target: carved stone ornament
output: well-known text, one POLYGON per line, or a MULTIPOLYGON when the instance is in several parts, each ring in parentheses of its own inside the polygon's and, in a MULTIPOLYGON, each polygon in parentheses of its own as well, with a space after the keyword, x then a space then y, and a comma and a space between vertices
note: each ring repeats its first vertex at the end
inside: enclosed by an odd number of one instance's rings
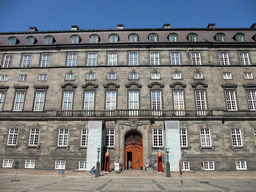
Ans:
POLYGON ((137 129, 138 125, 138 120, 136 119, 130 119, 130 122, 129 122, 131 129, 137 129))
POLYGON ((142 139, 140 135, 129 135, 125 140, 125 145, 132 145, 133 144, 142 145, 142 139))

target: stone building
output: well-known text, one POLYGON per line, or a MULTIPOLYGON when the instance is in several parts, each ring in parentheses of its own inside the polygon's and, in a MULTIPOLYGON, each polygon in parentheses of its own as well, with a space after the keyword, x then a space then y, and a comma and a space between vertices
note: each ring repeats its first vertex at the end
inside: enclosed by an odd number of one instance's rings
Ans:
POLYGON ((146 164, 156 169, 158 165, 157 158, 159 150, 162 154, 162 165, 164 170, 168 155, 171 171, 178 171, 178 163, 181 158, 183 170, 201 170, 201 160, 205 170, 256 170, 256 68, 256 23, 249 28, 216 28, 216 24, 209 24, 207 28, 171 28, 169 24, 164 24, 163 28, 153 29, 125 29, 123 25, 118 25, 117 29, 97 30, 80 30, 77 25, 66 31, 38 31, 36 27, 32 27, 26 32, 16 32, 0 33, 0 59, 1 63, 0 78, 0 163, 2 168, 13 168, 18 160, 20 168, 82 170, 89 170, 95 165, 99 154, 102 170, 105 162, 105 152, 110 151, 110 170, 114 168, 114 163, 118 163, 126 170, 130 161, 133 169, 139 169, 146 164))

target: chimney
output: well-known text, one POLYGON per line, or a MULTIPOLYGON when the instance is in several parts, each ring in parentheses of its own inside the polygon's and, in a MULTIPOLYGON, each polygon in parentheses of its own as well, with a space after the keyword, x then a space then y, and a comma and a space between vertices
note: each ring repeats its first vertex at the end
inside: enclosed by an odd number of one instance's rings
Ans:
POLYGON ((209 23, 207 27, 207 28, 214 29, 216 28, 216 24, 214 23, 209 23))
POLYGON ((255 24, 254 22, 250 28, 256 29, 256 23, 255 24))
POLYGON ((163 27, 164 29, 171 28, 170 24, 168 23, 164 24, 163 27))
POLYGON ((29 29, 29 33, 30 32, 38 31, 39 30, 35 27, 30 27, 29 29))
POLYGON ((124 29, 124 24, 118 24, 117 27, 117 29, 124 29))
POLYGON ((79 29, 78 25, 71 25, 71 30, 79 30, 79 29))

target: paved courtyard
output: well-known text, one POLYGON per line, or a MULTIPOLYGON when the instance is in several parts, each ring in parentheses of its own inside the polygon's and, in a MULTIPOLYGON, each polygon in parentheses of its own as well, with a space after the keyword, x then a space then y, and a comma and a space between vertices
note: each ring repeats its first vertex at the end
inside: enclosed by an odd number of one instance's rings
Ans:
MULTIPOLYGON (((40 191, 44 192, 49 191, 106 191, 181 191, 181 187, 178 173, 172 173, 172 177, 166 178, 164 173, 160 174, 152 172, 138 171, 132 170, 125 171, 120 174, 113 173, 105 174, 101 171, 101 177, 97 178, 86 172, 65 171, 64 175, 59 175, 58 171, 22 170, 18 170, 17 181, 13 181, 15 174, 15 169, 0 169, 0 191, 26 192, 31 191, 40 191)), ((205 172, 203 180, 203 172, 186 173, 188 172, 183 173, 184 185, 184 191, 209 191, 213 192, 228 191, 236 192, 234 191, 249 192, 256 191, 256 172, 240 172, 236 171, 234 172, 205 172)))

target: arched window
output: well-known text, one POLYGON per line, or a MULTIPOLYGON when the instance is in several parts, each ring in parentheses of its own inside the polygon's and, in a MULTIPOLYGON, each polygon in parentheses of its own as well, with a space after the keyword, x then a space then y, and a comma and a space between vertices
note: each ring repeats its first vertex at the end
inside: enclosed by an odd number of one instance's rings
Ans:
POLYGON ((158 35, 154 33, 153 33, 149 35, 149 41, 152 42, 157 42, 158 40, 158 35))
POLYGON ((119 38, 117 34, 111 34, 109 37, 110 42, 113 43, 117 43, 119 39, 119 38))
POLYGON ((51 36, 46 36, 45 39, 45 44, 53 44, 53 37, 51 36))
POLYGON ((27 40, 26 45, 33 45, 35 42, 35 38, 32 36, 26 38, 27 40))
POLYGON ((238 42, 244 42, 245 40, 245 35, 242 33, 237 33, 235 36, 235 40, 238 42))
POLYGON ((132 42, 138 42, 139 39, 137 34, 130 34, 129 37, 129 41, 132 42))
POLYGON ((76 44, 79 43, 80 39, 81 38, 77 35, 73 35, 71 38, 71 42, 72 44, 76 44))
POLYGON ((217 33, 216 36, 216 41, 219 42, 225 42, 225 34, 223 33, 217 33))
POLYGON ((90 42, 93 43, 98 43, 99 41, 99 36, 95 34, 96 35, 91 35, 90 38, 90 42))
POLYGON ((190 42, 197 42, 198 40, 198 35, 195 33, 190 33, 188 36, 189 43, 190 42))
POLYGON ((169 34, 168 38, 170 42, 177 42, 178 40, 178 35, 176 33, 173 33, 169 34))
POLYGON ((17 41, 17 38, 15 37, 10 37, 8 43, 8 45, 16 45, 17 41))

